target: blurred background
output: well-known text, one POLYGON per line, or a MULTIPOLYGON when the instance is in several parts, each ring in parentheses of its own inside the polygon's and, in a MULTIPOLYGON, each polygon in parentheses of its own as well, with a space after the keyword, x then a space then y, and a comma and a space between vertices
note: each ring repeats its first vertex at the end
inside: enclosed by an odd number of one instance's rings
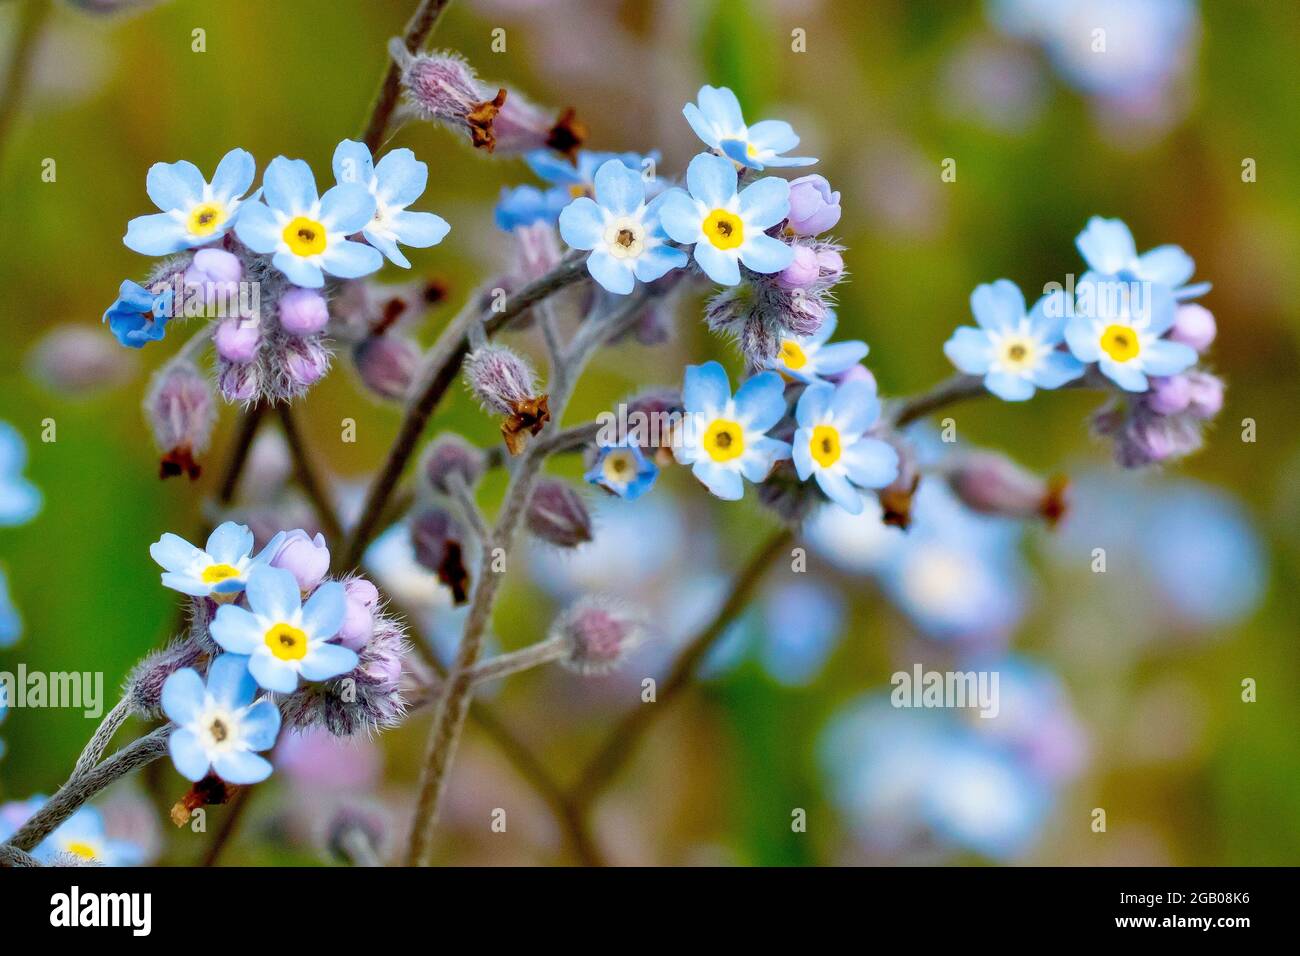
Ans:
MULTIPOLYGON (((1071 476, 1073 508, 1057 529, 969 515, 935 482, 923 484, 915 534, 826 513, 806 528, 809 574, 791 574, 780 560, 751 607, 709 654, 699 684, 666 709, 589 815, 601 857, 616 863, 797 865, 818 863, 1293 864, 1300 858, 1300 655, 1297 651, 1300 436, 1284 422, 1296 405, 1300 232, 1300 115, 1297 105, 1300 5, 1180 0, 1022 0, 932 3, 795 0, 453 0, 434 43, 464 52, 483 78, 580 114, 595 149, 661 151, 661 172, 673 176, 700 147, 680 113, 703 83, 733 87, 750 119, 789 119, 841 198, 849 282, 841 287, 838 338, 864 338, 883 396, 915 394, 951 372, 941 350, 978 283, 1009 277, 1029 293, 1083 268, 1073 240, 1094 213, 1126 220, 1142 250, 1174 242, 1194 256, 1220 330, 1210 362, 1228 380, 1227 404, 1202 453, 1163 473, 1122 474, 1087 434, 1097 395, 1050 392, 1021 407, 985 399, 954 411, 962 445, 1001 449, 1037 471, 1071 476), (1002 673, 1002 713, 994 720, 888 706, 890 673, 977 664, 1002 673), (1096 27, 1107 30, 1107 55, 1088 52, 1096 27), (1107 548, 1107 574, 1090 569, 1095 547, 1107 548), (506 51, 492 52, 493 29, 505 28, 506 51), (1242 702, 1244 679, 1256 681, 1257 701, 1242 702)), ((153 4, 0 2, 0 285, 6 346, 0 353, 0 415, 27 444, 27 465, 0 454, 13 507, 0 535, 0 669, 103 671, 109 698, 132 664, 170 634, 177 596, 161 587, 147 546, 166 530, 189 536, 201 524, 236 417, 226 408, 202 479, 162 481, 139 406, 149 372, 179 348, 183 335, 128 352, 98 322, 123 278, 143 279, 149 264, 120 243, 127 219, 151 211, 143 183, 152 162, 190 159, 207 173, 230 147, 307 159, 325 184, 335 143, 358 134, 412 0, 180 0, 153 4), (32 37, 30 71, 11 69, 23 37, 32 37)), ((654 637, 619 674, 594 679, 543 668, 490 691, 492 709, 561 784, 569 783, 622 714, 639 705, 640 678, 663 673, 774 523, 753 498, 728 505, 676 468, 637 503, 590 494, 597 540, 572 554, 533 544, 497 611, 496 647, 530 644, 569 597, 595 589, 617 592, 651 611, 654 637)), ((377 739, 341 745, 315 736, 289 742, 222 859, 226 863, 326 863, 321 834, 341 808, 359 807, 381 820, 393 847, 404 839, 428 712, 377 739)), ((501 187, 537 181, 521 161, 490 159, 429 124, 408 124, 391 139, 430 164, 424 207, 453 224, 440 247, 410 251, 416 274, 445 281, 449 297, 418 332, 427 343, 467 295, 514 254, 491 214, 501 187)), ((572 860, 556 813, 491 741, 472 727, 455 766, 440 838, 440 862, 547 864, 572 860), (508 810, 506 833, 490 829, 493 809, 508 810)), ((355 504, 396 431, 400 409, 369 399, 341 366, 298 409, 341 502, 355 504), (357 419, 357 442, 339 441, 339 421, 357 419)), ((645 385, 678 383, 684 364, 717 357, 737 373, 738 358, 699 321, 699 301, 685 301, 668 346, 620 345, 593 366, 570 413, 577 422, 645 385)), ((0 726, 0 803, 54 791, 95 726, 77 710, 10 708, 0 726)), ((212 809, 208 836, 173 829, 162 812, 187 786, 166 762, 98 800, 114 832, 162 863, 195 863, 226 810, 212 809)), ((398 527, 379 540, 367 560, 380 585, 416 612, 420 630, 447 652, 459 618, 398 527)), ((497 427, 457 388, 433 423, 491 444, 497 427)), ((279 480, 274 430, 255 449, 254 496, 279 480)), ((553 470, 578 479, 578 461, 553 470)))

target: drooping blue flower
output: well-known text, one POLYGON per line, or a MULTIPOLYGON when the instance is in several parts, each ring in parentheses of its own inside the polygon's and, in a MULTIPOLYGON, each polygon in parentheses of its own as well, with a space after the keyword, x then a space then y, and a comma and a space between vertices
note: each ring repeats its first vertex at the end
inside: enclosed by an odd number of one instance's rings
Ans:
POLYGON ((658 475, 658 467, 645 456, 640 447, 634 444, 600 446, 594 465, 584 474, 584 479, 589 483, 601 486, 625 499, 635 500, 651 489, 658 475))
POLYGON ((800 397, 796 411, 797 429, 793 438, 792 458, 800 480, 805 481, 811 476, 829 498, 850 514, 859 514, 863 506, 860 489, 884 488, 897 479, 899 464, 898 452, 888 443, 865 434, 879 418, 880 404, 872 383, 855 380, 836 386, 826 383, 815 383, 808 386, 800 397))
POLYGON ((770 367, 791 379, 807 383, 817 382, 844 372, 856 364, 869 353, 869 346, 864 341, 854 340, 828 344, 837 327, 837 318, 833 311, 827 314, 817 331, 805 336, 787 335, 780 340, 776 354, 770 361, 770 367))
POLYGON ((1093 216, 1076 239, 1076 246, 1093 273, 1129 281, 1148 282, 1164 286, 1180 301, 1198 297, 1211 289, 1211 283, 1186 284, 1195 271, 1194 261, 1180 246, 1167 244, 1138 255, 1132 233, 1122 220, 1093 216))
POLYGON ((164 570, 160 580, 164 586, 195 597, 211 597, 218 600, 225 599, 244 590, 253 569, 269 563, 276 555, 286 536, 285 532, 278 533, 257 555, 253 556, 254 536, 250 528, 228 520, 218 526, 208 538, 204 549, 200 549, 174 534, 165 532, 150 548, 150 555, 164 570))
POLYGON ((219 162, 211 183, 206 182, 198 167, 186 161, 153 164, 147 175, 146 186, 149 197, 162 212, 135 218, 129 222, 124 242, 130 249, 146 255, 161 256, 213 242, 223 236, 236 222, 244 195, 251 186, 255 175, 255 161, 250 153, 238 148, 230 151, 219 162))
POLYGON ((366 239, 392 262, 402 268, 410 268, 410 262, 398 247, 398 242, 418 249, 436 245, 449 233, 450 226, 445 219, 432 213, 407 211, 407 207, 422 195, 427 185, 428 166, 417 159, 409 148, 391 150, 375 165, 368 146, 359 142, 344 139, 337 147, 333 159, 333 171, 339 184, 358 183, 368 190, 375 202, 375 212, 362 231, 366 239))
POLYGON ((660 221, 661 197, 645 203, 645 184, 640 174, 629 169, 619 160, 609 160, 597 170, 595 178, 595 200, 581 195, 560 212, 559 223, 561 236, 573 248, 592 251, 587 260, 588 271, 597 282, 613 294, 632 293, 636 280, 650 282, 687 263, 686 253, 669 245, 660 221))
POLYGON ((799 138, 788 122, 768 119, 746 127, 738 99, 729 88, 705 85, 699 90, 698 103, 687 103, 683 110, 688 123, 705 144, 736 162, 751 168, 805 166, 818 161, 811 157, 791 157, 779 155, 798 146, 799 138))
POLYGON ((757 607, 734 623, 718 640, 700 665, 699 674, 707 680, 731 670, 750 655, 755 654, 764 671, 777 683, 787 687, 803 687, 813 682, 823 670, 828 659, 844 636, 844 600, 836 589, 814 580, 781 583, 767 589, 757 607))
POLYGON ((733 397, 728 376, 719 362, 713 361, 701 365, 687 367, 683 392, 685 416, 681 429, 682 438, 673 449, 678 462, 692 465, 692 471, 717 497, 735 501, 743 496, 745 479, 756 483, 763 480, 777 461, 791 457, 790 444, 766 436, 786 413, 783 382, 776 373, 768 371, 757 374, 744 383, 733 397))
POLYGON ((161 340, 164 336, 166 323, 173 315, 174 289, 169 286, 156 295, 134 281, 124 280, 120 287, 119 296, 104 314, 101 320, 108 323, 111 331, 121 344, 133 348, 142 348, 147 342, 161 340))
POLYGON ((794 261, 793 247, 763 232, 785 219, 789 211, 789 184, 776 176, 759 179, 738 193, 735 167, 724 158, 702 152, 692 160, 687 169, 688 193, 678 187, 663 193, 660 214, 666 233, 677 242, 694 245, 694 256, 701 269, 714 281, 724 285, 737 285, 740 280, 739 263, 758 273, 769 274, 782 271, 794 261))
POLYGON ((1089 272, 1077 283, 1074 313, 1065 324, 1064 337, 1074 357, 1084 363, 1096 363, 1101 372, 1126 391, 1145 392, 1149 389, 1148 376, 1171 376, 1190 368, 1199 358, 1192 346, 1163 337, 1173 325, 1176 314, 1176 302, 1168 286, 1139 280, 1125 280, 1089 272))
POLYGON ((274 746, 281 724, 281 715, 273 701, 265 696, 254 703, 257 685, 249 670, 249 657, 229 653, 218 655, 210 664, 206 681, 192 667, 179 670, 167 677, 162 689, 161 706, 166 716, 177 725, 169 738, 169 748, 175 768, 187 779, 198 781, 212 771, 231 784, 253 784, 266 779, 272 771, 271 762, 257 754, 274 746))
POLYGON ((273 255, 272 263, 296 285, 308 288, 322 287, 325 274, 341 278, 357 278, 379 270, 384 258, 374 246, 349 240, 348 236, 363 230, 375 216, 377 202, 366 187, 352 181, 338 184, 319 197, 314 176, 306 162, 280 156, 271 161, 264 175, 264 201, 251 202, 242 209, 234 227, 240 240, 255 252, 273 255))
POLYGON ((1057 347, 1062 344, 1067 316, 1065 293, 1045 294, 1026 315, 1024 296, 1011 280, 999 279, 993 283, 979 285, 971 295, 971 309, 979 327, 960 326, 944 346, 944 352, 959 370, 969 375, 983 375, 986 389, 1006 401, 1022 401, 1031 398, 1037 388, 1054 389, 1081 376, 1086 369, 1075 357, 1057 347))
POLYGON ((557 224, 561 211, 574 199, 566 191, 558 189, 542 190, 530 184, 516 187, 503 188, 494 212, 495 222, 499 228, 508 232, 518 228, 529 226, 539 222, 557 224))
POLYGON ((60 854, 66 854, 88 863, 92 862, 105 866, 136 866, 144 861, 144 850, 133 841, 110 838, 106 831, 103 818, 98 809, 84 804, 34 849, 33 855, 39 862, 49 865, 60 854))
POLYGON ((0 526, 15 526, 27 523, 40 511, 42 500, 41 491, 23 475, 27 460, 27 450, 22 436, 15 427, 0 419, 0 526))
POLYGON ((228 604, 220 607, 210 626, 211 636, 226 652, 250 656, 248 667, 260 687, 280 693, 294 692, 300 677, 309 681, 322 681, 351 671, 358 663, 358 655, 352 650, 329 641, 337 635, 346 614, 345 588, 334 580, 319 585, 303 605, 297 580, 287 570, 259 565, 249 575, 246 591, 249 608, 228 604))

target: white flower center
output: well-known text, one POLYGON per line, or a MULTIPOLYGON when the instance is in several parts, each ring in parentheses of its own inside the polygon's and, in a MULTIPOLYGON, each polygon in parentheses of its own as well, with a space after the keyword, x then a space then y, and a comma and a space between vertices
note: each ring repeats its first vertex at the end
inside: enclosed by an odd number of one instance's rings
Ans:
POLYGON ((604 241, 611 255, 619 259, 638 257, 644 251, 646 242, 646 229, 638 219, 628 216, 613 218, 605 227, 604 241))
POLYGON ((199 738, 201 744, 207 753, 224 752, 241 749, 240 725, 234 713, 214 702, 209 704, 196 718, 191 728, 199 738))

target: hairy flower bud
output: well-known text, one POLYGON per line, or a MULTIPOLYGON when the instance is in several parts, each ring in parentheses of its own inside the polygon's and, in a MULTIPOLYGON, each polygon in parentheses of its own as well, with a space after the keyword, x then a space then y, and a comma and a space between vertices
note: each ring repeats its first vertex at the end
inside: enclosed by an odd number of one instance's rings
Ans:
POLYGON ((330 363, 330 354, 317 339, 311 338, 304 339, 288 338, 281 343, 277 355, 280 372, 276 382, 280 387, 269 397, 275 400, 286 400, 296 397, 322 378, 328 370, 330 363))
POLYGON ((238 257, 222 249, 214 248, 205 248, 197 251, 184 274, 184 283, 189 297, 191 289, 196 289, 206 307, 210 309, 218 304, 237 301, 239 292, 238 284, 243 275, 243 267, 238 257))
POLYGON ((1167 415, 1160 414, 1140 400, 1129 403, 1127 408, 1115 403, 1108 405, 1093 416, 1092 425, 1095 434, 1112 439, 1114 443, 1114 458, 1121 467, 1134 469, 1162 463, 1186 456, 1198 450, 1202 443, 1202 422, 1193 415, 1186 413, 1167 415))
POLYGON ((1185 411, 1190 403, 1192 388, 1191 383, 1186 375, 1175 375, 1168 377, 1152 377, 1149 382, 1150 388, 1143 398, 1149 408, 1161 415, 1171 415, 1185 411))
POLYGON ((278 301, 278 312, 280 327, 293 336, 308 336, 322 331, 328 323, 330 317, 326 301, 322 295, 314 290, 295 287, 285 292, 278 301))
POLYGON ((1064 515, 1066 508, 1064 494, 1067 484, 1063 476, 1044 480, 1031 473, 1003 455, 990 452, 972 452, 960 456, 945 470, 949 487, 966 506, 979 513, 1018 518, 1042 517, 1053 525, 1064 515))
POLYGON ((223 361, 218 364, 218 388, 223 398, 229 403, 250 402, 257 398, 261 391, 263 377, 258 363, 235 364, 223 361))
POLYGON ((506 346, 488 344, 467 355, 464 367, 467 384, 485 408, 507 416, 500 429, 511 454, 517 454, 522 450, 525 433, 537 434, 550 419, 547 395, 537 395, 533 371, 527 362, 506 346))
POLYGON ((1216 417, 1223 408, 1225 387, 1223 380, 1211 373, 1200 371, 1191 371, 1183 375, 1188 382, 1189 392, 1187 410, 1195 419, 1207 420, 1216 417))
POLYGON ((343 646, 358 651, 371 639, 374 629, 375 617, 379 612, 380 596, 378 590, 370 581, 361 577, 352 577, 344 580, 345 592, 345 615, 343 624, 338 634, 339 641, 343 646))
POLYGON ((1169 338, 1190 346, 1200 353, 1205 352, 1214 341, 1217 331, 1216 323, 1212 313, 1204 307, 1194 303, 1178 305, 1173 326, 1170 331, 1169 338))
POLYGON ((289 533, 271 561, 272 566, 289 571, 294 577, 301 591, 308 592, 314 589, 324 580, 330 566, 330 554, 324 536, 318 532, 313 538, 300 528, 289 533))
POLYGON ((179 638, 161 649, 151 653, 135 665, 127 680, 125 694, 130 700, 133 712, 140 716, 151 718, 160 715, 162 688, 168 677, 177 671, 195 665, 207 652, 199 641, 189 638, 179 638))
POLYGON ((592 540, 592 524, 589 512, 580 495, 566 483, 558 479, 543 478, 538 481, 529 503, 526 516, 527 526, 532 533, 543 540, 562 548, 573 548, 592 540))
POLYGON ((597 674, 611 671, 645 638, 645 617, 616 599, 602 595, 587 595, 578 599, 561 613, 552 624, 551 639, 562 642, 568 651, 560 661, 564 666, 584 674, 597 674))
POLYGON ((186 474, 192 479, 197 478, 201 469, 195 457, 206 450, 216 418, 216 411, 211 384, 192 362, 181 359, 165 364, 155 375, 145 399, 144 408, 156 445, 161 452, 160 477, 164 478, 186 474))
POLYGON ((474 488, 486 468, 486 457, 483 451, 454 433, 445 433, 437 438, 431 445, 424 459, 423 473, 434 490, 443 494, 450 494, 452 490, 449 482, 452 475, 458 475, 467 488, 474 488))
POLYGON ((219 323, 213 337, 217 353, 223 359, 234 364, 244 364, 250 362, 257 356, 261 342, 261 329, 258 323, 235 317, 227 317, 219 323))
POLYGON ((819 280, 821 274, 817 254, 811 247, 797 244, 793 246, 794 258, 790 265, 777 275, 777 283, 786 289, 807 289, 819 280))
POLYGON ((398 334, 369 336, 354 348, 353 358, 361 380, 370 391, 382 398, 400 400, 405 398, 418 371, 421 355, 416 344, 398 334))
POLYGON ((457 605, 465 603, 468 599, 470 581, 463 550, 463 532, 449 512, 440 508, 429 508, 422 511, 411 520, 409 529, 417 562, 437 575, 438 579, 451 590, 453 600, 457 605))
POLYGON ((841 217, 840 193, 832 191, 827 180, 819 175, 809 175, 791 181, 789 194, 790 208, 787 225, 795 235, 814 236, 833 228, 841 217))

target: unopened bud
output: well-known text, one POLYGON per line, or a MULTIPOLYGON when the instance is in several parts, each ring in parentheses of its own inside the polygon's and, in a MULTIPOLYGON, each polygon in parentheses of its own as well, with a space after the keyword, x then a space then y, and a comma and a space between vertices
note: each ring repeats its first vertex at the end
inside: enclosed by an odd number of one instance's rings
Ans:
POLYGON ((1192 371, 1185 374, 1189 389, 1189 393, 1187 411, 1197 419, 1210 419, 1216 417, 1223 408, 1225 387, 1223 380, 1208 372, 1192 371))
POLYGON ((197 478, 201 469, 195 457, 206 451, 217 416, 211 384, 193 363, 185 360, 175 360, 162 367, 155 375, 145 399, 144 408, 156 445, 161 452, 160 477, 164 478, 186 474, 192 479, 197 478))
POLYGON ((789 212, 787 226, 795 235, 814 236, 833 228, 841 217, 840 193, 832 191, 828 182, 824 177, 816 174, 797 178, 790 183, 789 198, 789 212))
POLYGON ((463 549, 463 532, 448 511, 440 508, 430 508, 423 511, 412 520, 409 527, 416 560, 424 567, 436 574, 439 580, 451 590, 454 603, 461 604, 467 602, 470 581, 468 571, 465 565, 463 549))
POLYGON ((1151 377, 1150 382, 1150 389, 1144 396, 1144 400, 1150 409, 1162 415, 1172 415, 1185 411, 1190 401, 1192 390, 1191 383, 1185 374, 1166 377, 1151 377))
POLYGON ((529 503, 526 517, 528 529, 539 538, 559 547, 572 548, 593 540, 591 517, 580 495, 565 482, 555 479, 544 478, 538 481, 529 503))
POLYGON ((371 336, 354 347, 353 356, 360 378, 369 390, 382 398, 402 400, 406 397, 420 365, 420 351, 414 343, 403 337, 392 333, 385 335, 371 336))
POLYGON ((568 653, 559 661, 571 669, 586 674, 599 674, 613 669, 643 640, 645 633, 644 617, 618 600, 601 595, 588 595, 578 599, 558 616, 551 628, 551 638, 565 644, 568 653))
POLYGON ((313 538, 300 529, 289 533, 271 561, 272 566, 289 571, 296 580, 301 591, 308 592, 317 587, 324 579, 329 570, 330 554, 324 536, 318 532, 313 538))
POLYGON ((221 303, 237 302, 239 292, 238 284, 243 275, 242 265, 238 257, 222 249, 204 248, 196 252, 184 275, 187 298, 194 294, 189 290, 197 290, 205 306, 210 309, 221 303))
POLYGON ((451 494, 450 480, 452 475, 457 475, 467 488, 473 488, 482 476, 486 465, 486 456, 481 450, 454 433, 446 433, 433 442, 425 458, 423 472, 433 489, 443 494, 451 494))
POLYGON ((1053 525, 1064 515, 1066 508, 1064 494, 1067 484, 1064 478, 1041 479, 1001 454, 989 452, 973 452, 960 456, 947 472, 948 485, 966 506, 979 513, 1018 518, 1042 517, 1053 525))
POLYGON ((478 80, 473 70, 461 57, 448 53, 412 56, 398 39, 390 44, 390 53, 402 69, 402 81, 408 100, 425 119, 443 123, 456 131, 467 130, 474 146, 492 152, 496 145, 494 122, 506 99, 505 88, 492 92, 478 80))
POLYGON ((218 368, 218 388, 223 398, 229 403, 250 402, 257 398, 261 389, 262 374, 259 365, 255 363, 239 364, 220 362, 218 368))
POLYGON ((344 621, 338 633, 339 643, 357 652, 368 643, 373 634, 374 622, 380 599, 378 589, 366 578, 355 577, 344 580, 345 594, 345 612, 344 621))
POLYGON ((1170 331, 1169 338, 1190 346, 1200 353, 1205 352, 1215 339, 1217 328, 1213 314, 1207 309, 1197 304, 1191 303, 1178 306, 1173 326, 1170 331))
POLYGON ((51 390, 63 394, 89 394, 118 384, 129 378, 135 370, 132 354, 124 350, 112 339, 87 326, 77 325, 63 325, 52 329, 39 340, 29 356, 30 373, 51 390))
POLYGON ((522 450, 525 434, 537 435, 550 419, 547 395, 537 395, 532 368, 508 347, 488 344, 477 349, 465 359, 465 376, 470 388, 486 409, 508 416, 500 427, 510 454, 517 454, 522 450))
POLYGON ((160 712, 162 688, 168 677, 179 670, 194 666, 207 652, 199 642, 189 639, 179 639, 163 648, 153 652, 136 664, 127 681, 126 692, 135 713, 144 717, 157 717, 160 712))
POLYGON ((809 246, 795 244, 793 247, 794 257, 790 265, 777 275, 777 282, 781 287, 789 290, 810 288, 820 279, 821 273, 816 252, 809 246))
POLYGON ((244 364, 252 361, 257 355, 261 341, 261 330, 258 323, 235 317, 224 318, 218 325, 214 337, 216 350, 220 357, 231 363, 244 364))
POLYGON ((323 330, 330 319, 327 303, 323 296, 314 290, 295 287, 284 293, 280 298, 278 304, 279 325, 287 332, 297 337, 312 335, 323 330))
POLYGON ((287 390, 279 392, 274 397, 285 399, 294 397, 321 379, 328 370, 330 363, 330 354, 316 338, 306 339, 289 338, 282 343, 278 356, 282 370, 287 379, 287 390))

